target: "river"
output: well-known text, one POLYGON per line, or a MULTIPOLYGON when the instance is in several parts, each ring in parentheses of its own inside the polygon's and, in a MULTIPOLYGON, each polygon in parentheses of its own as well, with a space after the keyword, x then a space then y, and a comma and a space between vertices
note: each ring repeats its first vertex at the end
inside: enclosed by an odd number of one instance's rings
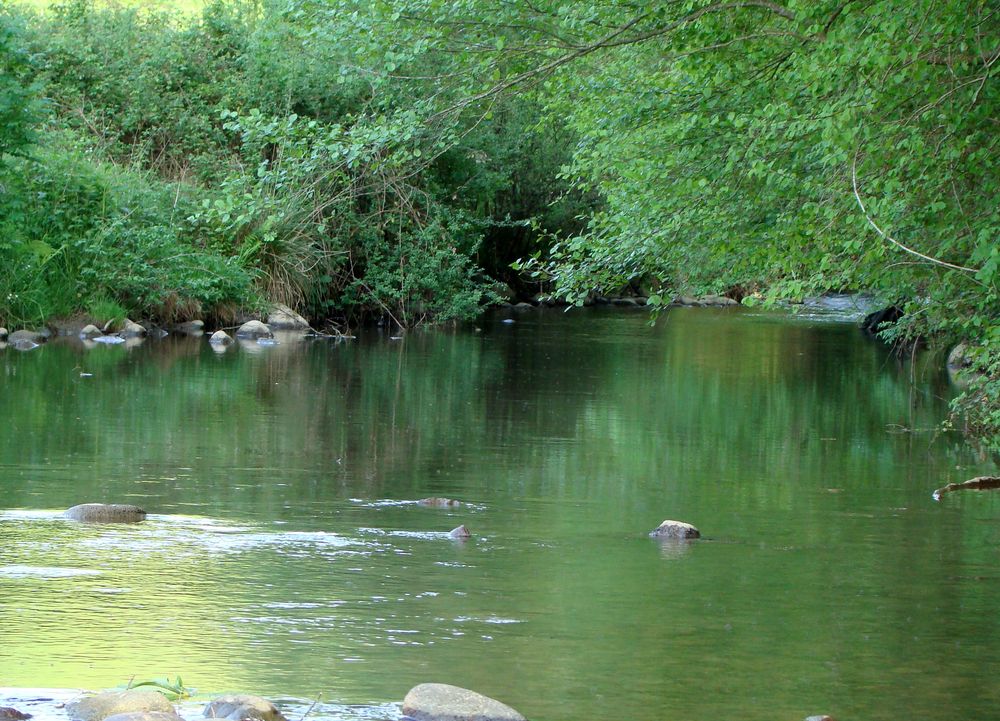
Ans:
MULTIPOLYGON (((302 711, 319 698, 311 719, 386 719, 412 685, 432 680, 471 688, 506 702, 534 721, 591 719, 775 721, 826 712, 839 719, 948 721, 994 717, 1000 707, 1000 523, 1000 495, 972 492, 931 499, 934 488, 997 470, 956 436, 936 432, 953 391, 937 363, 896 359, 840 315, 676 308, 651 325, 645 311, 628 308, 491 313, 475 326, 411 332, 400 338, 370 330, 349 341, 281 338, 278 345, 212 350, 203 338, 171 337, 126 348, 53 343, 27 353, 0 351, 0 391, 6 415, 0 436, 0 703, 60 694, 26 689, 106 688, 136 680, 179 676, 199 692, 252 691, 302 711), (136 503, 151 515, 135 526, 90 526, 60 519, 68 506, 94 501, 136 503), (694 523, 704 538, 690 543, 660 543, 646 535, 666 517, 694 523), (413 502, 428 495, 460 499, 462 507, 429 509, 413 502), (462 523, 474 534, 466 543, 449 540, 448 531, 462 523)), ((66 717, 49 702, 32 702, 38 719, 66 717)))

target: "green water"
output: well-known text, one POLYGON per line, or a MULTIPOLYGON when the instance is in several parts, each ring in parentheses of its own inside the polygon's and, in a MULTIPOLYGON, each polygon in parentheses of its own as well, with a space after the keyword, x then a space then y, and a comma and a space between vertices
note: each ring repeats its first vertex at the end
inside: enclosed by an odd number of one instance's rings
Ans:
POLYGON ((1000 707, 1000 523, 1000 494, 972 493, 930 498, 937 486, 997 471, 992 459, 976 457, 958 438, 933 434, 952 391, 930 362, 901 363, 861 336, 853 324, 752 312, 677 309, 650 328, 644 311, 552 311, 485 318, 477 328, 411 333, 399 341, 371 331, 352 341, 305 340, 215 353, 204 339, 170 338, 132 348, 52 344, 28 353, 0 351, 0 388, 6 419, 0 427, 0 687, 110 687, 135 679, 178 675, 203 691, 241 690, 277 697, 338 702, 318 713, 333 718, 384 718, 412 685, 426 681, 453 682, 501 699, 535 721, 789 719, 827 712, 841 719, 974 719, 995 717, 1000 707), (86 526, 59 519, 62 508, 93 501, 138 503, 153 515, 137 526, 86 526), (692 522, 707 538, 690 544, 660 544, 645 535, 665 517, 692 522), (470 504, 456 509, 421 508, 411 501, 430 495, 458 498, 470 504), (461 523, 474 533, 464 544, 446 538, 461 523))

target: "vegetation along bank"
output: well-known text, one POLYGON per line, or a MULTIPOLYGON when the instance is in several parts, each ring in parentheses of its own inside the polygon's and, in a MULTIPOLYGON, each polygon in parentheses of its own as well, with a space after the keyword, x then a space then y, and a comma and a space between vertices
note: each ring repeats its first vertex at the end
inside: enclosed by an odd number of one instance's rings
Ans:
POLYGON ((573 303, 631 288, 656 307, 681 293, 765 302, 839 290, 867 290, 904 311, 889 340, 929 339, 943 347, 965 340, 973 382, 958 403, 967 428, 995 442, 1000 424, 1000 260, 997 152, 999 18, 986 0, 810 0, 636 4, 623 3, 359 2, 348 0, 225 0, 186 13, 69 1, 0 9, 0 324, 16 328, 56 316, 143 317, 166 323, 201 317, 224 321, 283 302, 318 325, 377 317, 402 325, 472 316, 485 304, 549 293, 573 303))

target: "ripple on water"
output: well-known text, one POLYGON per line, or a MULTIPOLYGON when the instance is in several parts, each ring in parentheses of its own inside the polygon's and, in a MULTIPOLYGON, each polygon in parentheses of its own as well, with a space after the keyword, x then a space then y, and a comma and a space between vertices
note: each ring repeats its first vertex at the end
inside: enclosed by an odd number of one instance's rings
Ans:
POLYGON ((9 565, 0 567, 0 577, 16 579, 38 578, 43 579, 50 579, 71 578, 83 576, 92 576, 101 575, 100 571, 87 569, 22 565, 9 565))

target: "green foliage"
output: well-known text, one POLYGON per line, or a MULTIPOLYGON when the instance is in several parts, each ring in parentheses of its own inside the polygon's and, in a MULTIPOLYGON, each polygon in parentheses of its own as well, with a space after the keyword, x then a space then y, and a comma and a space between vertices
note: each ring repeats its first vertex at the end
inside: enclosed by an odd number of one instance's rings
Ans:
POLYGON ((131 689, 143 687, 150 687, 163 694, 169 701, 178 701, 190 698, 196 693, 196 689, 185 686, 179 674, 172 682, 169 677, 159 680, 150 680, 139 682, 132 680, 127 684, 126 689, 131 689))
MULTIPOLYGON (((36 121, 37 105, 33 88, 28 80, 30 66, 28 54, 22 44, 21 32, 14 20, 0 6, 0 170, 2 170, 5 155, 22 153, 33 139, 33 127, 36 121)), ((3 191, 0 187, 0 204, 3 199, 3 191)), ((0 174, 0 184, 4 178, 0 174)))

